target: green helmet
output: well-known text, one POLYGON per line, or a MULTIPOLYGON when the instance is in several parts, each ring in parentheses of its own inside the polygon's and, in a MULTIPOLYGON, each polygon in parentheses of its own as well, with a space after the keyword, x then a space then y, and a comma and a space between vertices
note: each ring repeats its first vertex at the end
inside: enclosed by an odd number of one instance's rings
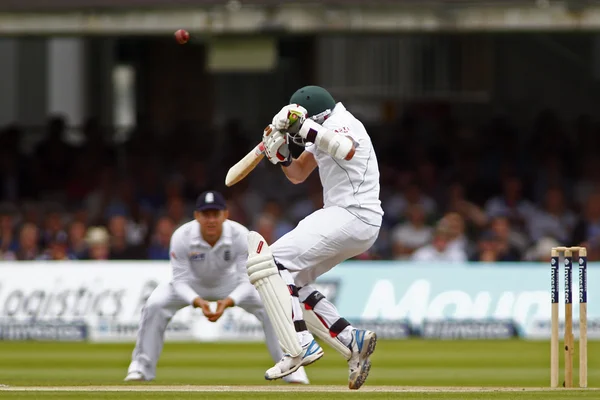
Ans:
POLYGON ((306 86, 298 90, 290 97, 290 104, 297 104, 305 108, 308 113, 308 117, 320 123, 332 112, 336 104, 335 100, 327 90, 318 86, 306 86))

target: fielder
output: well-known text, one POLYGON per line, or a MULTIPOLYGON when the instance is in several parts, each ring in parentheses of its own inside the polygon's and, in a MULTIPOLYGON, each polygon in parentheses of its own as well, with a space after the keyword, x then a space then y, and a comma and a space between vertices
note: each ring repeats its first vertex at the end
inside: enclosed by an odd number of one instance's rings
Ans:
POLYGON ((296 228, 269 246, 257 232, 250 232, 248 240, 248 275, 261 296, 285 354, 275 366, 266 371, 265 378, 269 380, 281 378, 321 358, 324 352, 310 332, 314 333, 334 348, 349 362, 349 389, 359 389, 367 378, 371 365, 369 358, 375 348, 377 338, 374 332, 356 329, 345 319, 341 317, 333 304, 311 286, 315 279, 343 261, 366 251, 373 245, 379 233, 383 214, 379 197, 379 173, 377 159, 370 138, 363 125, 340 102, 336 103, 328 91, 318 86, 308 86, 300 89, 291 96, 290 105, 284 107, 265 130, 263 136, 266 157, 274 164, 280 163, 284 173, 292 183, 301 183, 318 167, 323 190, 324 207, 302 220, 296 228), (298 159, 292 159, 288 146, 289 140, 306 147, 298 159))
MULTIPOLYGON (((171 282, 159 284, 148 299, 142 311, 137 340, 125 381, 147 381, 155 379, 157 363, 163 347, 165 330, 169 322, 177 311, 189 305, 200 308, 209 321, 216 322, 222 315, 226 308, 237 306, 256 316, 262 323, 268 348, 274 361, 281 359, 283 355, 276 336, 257 291, 249 282, 246 271, 248 229, 228 219, 228 213, 223 196, 219 192, 208 191, 199 196, 194 214, 195 219, 183 225, 174 232, 170 244, 170 260, 173 275, 171 282), (209 306, 209 301, 217 301, 217 310, 213 313, 209 306)), ((308 379, 304 370, 298 370, 298 373, 287 376, 286 382, 309 384, 308 379)))

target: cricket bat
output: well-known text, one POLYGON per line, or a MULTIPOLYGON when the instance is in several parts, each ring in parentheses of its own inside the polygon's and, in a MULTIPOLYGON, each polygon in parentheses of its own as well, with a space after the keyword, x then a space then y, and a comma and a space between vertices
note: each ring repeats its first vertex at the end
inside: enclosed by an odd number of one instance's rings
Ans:
POLYGON ((237 183, 246 177, 261 161, 264 157, 264 145, 262 141, 253 148, 250 152, 234 165, 229 170, 226 176, 225 181, 226 186, 229 187, 237 183))
MULTIPOLYGON (((257 145, 245 156, 233 166, 229 170, 226 176, 225 185, 229 187, 237 183, 246 177, 260 162, 264 157, 264 152, 265 148, 262 141, 257 145)), ((293 110, 288 113, 288 118, 291 126, 292 126, 303 117, 297 110, 293 110)), ((269 135, 272 131, 273 125, 269 125, 265 130, 269 135)))

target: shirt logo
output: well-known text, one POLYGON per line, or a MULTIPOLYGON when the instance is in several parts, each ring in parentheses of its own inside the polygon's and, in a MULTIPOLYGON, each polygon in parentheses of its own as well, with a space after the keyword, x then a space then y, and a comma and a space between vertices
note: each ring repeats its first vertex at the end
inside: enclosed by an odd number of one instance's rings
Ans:
POLYGON ((231 259, 231 251, 229 250, 225 250, 224 253, 224 260, 226 261, 230 261, 231 259))
POLYGON ((204 253, 192 252, 189 255, 189 259, 192 261, 204 261, 205 257, 205 255, 204 253))

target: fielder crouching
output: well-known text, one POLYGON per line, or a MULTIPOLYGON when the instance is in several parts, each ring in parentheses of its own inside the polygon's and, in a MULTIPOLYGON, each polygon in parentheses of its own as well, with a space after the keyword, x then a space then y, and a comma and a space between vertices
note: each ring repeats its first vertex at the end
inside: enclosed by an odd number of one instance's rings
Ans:
POLYGON ((336 103, 328 91, 315 85, 299 89, 291 98, 290 105, 283 107, 263 133, 266 157, 274 164, 280 163, 287 178, 294 183, 301 183, 318 167, 321 182, 323 187, 324 207, 303 219, 296 228, 269 246, 257 232, 250 232, 248 243, 248 276, 259 292, 285 353, 284 357, 265 373, 265 378, 270 380, 284 377, 322 357, 323 351, 311 334, 315 334, 335 349, 349 362, 349 389, 358 389, 364 384, 371 367, 370 355, 374 352, 377 338, 374 332, 356 329, 338 313, 336 307, 310 285, 319 277, 338 264, 369 249, 378 237, 383 214, 379 197, 379 173, 377 159, 370 138, 361 122, 357 119, 340 103, 336 103), (295 160, 291 157, 288 145, 289 139, 305 147, 305 151, 295 160))
MULTIPOLYGON (((171 282, 160 283, 150 296, 142 311, 137 340, 125 381, 146 381, 155 379, 157 362, 162 351, 166 327, 177 311, 189 305, 200 308, 205 316, 212 322, 216 322, 222 315, 226 308, 237 306, 254 315, 261 321, 269 351, 274 361, 281 359, 283 355, 272 325, 256 290, 249 281, 246 270, 248 229, 229 219, 224 197, 219 192, 209 191, 200 195, 196 204, 195 219, 183 225, 175 231, 171 239, 170 250, 170 262, 173 273, 171 282), (208 301, 217 301, 217 310, 213 313, 210 309, 208 301)), ((285 378, 291 383, 310 383, 303 369, 285 378)))

